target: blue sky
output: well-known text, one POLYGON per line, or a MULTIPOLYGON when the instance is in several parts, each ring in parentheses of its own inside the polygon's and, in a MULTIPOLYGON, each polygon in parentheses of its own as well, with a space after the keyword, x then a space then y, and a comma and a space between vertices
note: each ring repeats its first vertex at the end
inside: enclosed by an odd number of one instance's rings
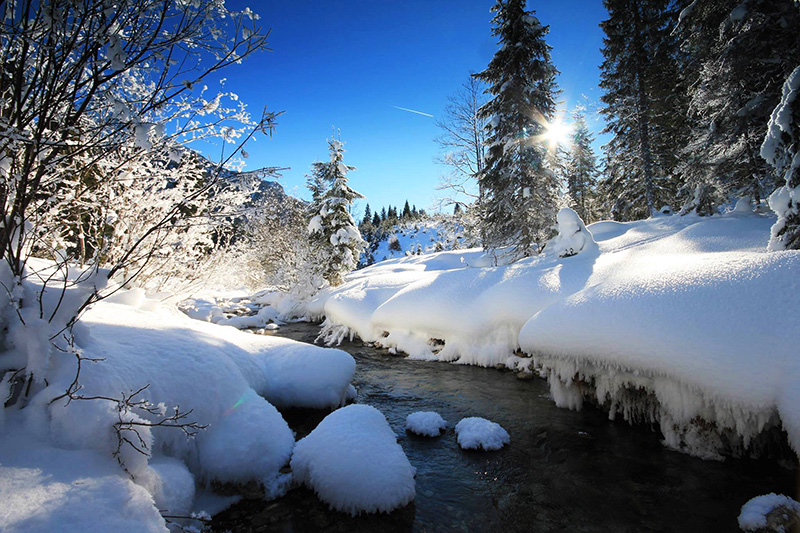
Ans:
MULTIPOLYGON (((490 34, 492 0, 409 0, 391 3, 380 0, 276 1, 251 2, 230 0, 226 3, 235 10, 248 5, 261 16, 260 24, 272 30, 269 41, 272 51, 248 58, 243 64, 225 72, 227 89, 236 92, 257 115, 262 107, 283 111, 272 139, 262 137, 247 146, 249 169, 265 166, 291 167, 280 181, 289 193, 306 199, 305 177, 312 162, 327 159, 327 142, 336 126, 346 147, 345 162, 359 169, 349 175, 351 186, 366 196, 370 206, 401 205, 407 199, 419 208, 431 208, 441 194, 435 187, 447 169, 433 161, 440 149, 433 139, 441 134, 433 118, 396 109, 401 106, 439 117, 451 96, 467 78, 469 72, 483 70, 497 49, 497 39, 490 34)), ((597 24, 607 16, 601 0, 527 2, 544 24, 551 26, 547 41, 553 47, 552 60, 561 73, 558 80, 565 109, 582 103, 595 110, 599 100, 598 82, 602 33, 597 24)), ((598 118, 588 124, 596 132, 603 128, 598 118)), ((353 212, 361 213, 363 200, 353 212)))

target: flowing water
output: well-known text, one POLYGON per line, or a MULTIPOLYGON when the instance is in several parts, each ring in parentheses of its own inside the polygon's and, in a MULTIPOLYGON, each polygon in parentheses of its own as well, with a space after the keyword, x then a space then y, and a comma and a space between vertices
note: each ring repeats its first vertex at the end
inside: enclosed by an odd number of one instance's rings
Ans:
MULTIPOLYGON (((609 421, 606 414, 590 407, 578 412, 555 407, 544 379, 518 380, 513 373, 468 366, 407 360, 356 341, 339 347, 351 353, 358 363, 353 383, 358 390, 358 402, 374 406, 384 413, 416 472, 416 502, 390 514, 356 517, 330 511, 308 489, 296 489, 274 502, 244 501, 216 517, 216 528, 249 531, 632 531, 738 531, 737 519, 741 506, 753 496, 771 492, 783 493, 797 498, 797 467, 756 460, 705 461, 666 449, 660 442, 660 432, 649 427, 632 427, 621 421, 609 421), (451 428, 464 416, 481 416, 501 424, 511 436, 511 444, 496 452, 461 451, 451 428), (448 432, 436 439, 418 437, 404 432, 405 416, 419 410, 436 410, 449 422, 448 432)), ((325 414, 305 411, 283 413, 300 438, 312 430, 325 414)), ((278 335, 312 343, 319 327, 311 324, 294 324, 279 328, 278 335)))

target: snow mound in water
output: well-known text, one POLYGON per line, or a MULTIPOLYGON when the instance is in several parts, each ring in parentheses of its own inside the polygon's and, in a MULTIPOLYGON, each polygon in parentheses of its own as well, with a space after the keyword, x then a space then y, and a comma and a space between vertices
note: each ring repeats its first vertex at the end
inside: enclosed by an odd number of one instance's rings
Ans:
POLYGON ((446 421, 437 412, 427 411, 419 411, 407 415, 405 429, 419 435, 433 437, 439 436, 442 431, 446 429, 447 425, 446 421))
POLYGON ((355 515, 361 513, 387 512, 410 503, 415 497, 415 470, 411 465, 382 413, 373 407, 365 405, 351 405, 332 412, 306 437, 296 444, 291 464, 295 479, 313 489, 319 497, 333 509, 355 515))
POLYGON ((800 503, 786 496, 772 493, 756 497, 748 501, 742 508, 738 520, 739 526, 742 530, 747 532, 763 530, 776 531, 785 531, 784 527, 800 520, 800 503))
POLYGON ((213 431, 202 432, 197 436, 200 462, 211 477, 224 481, 241 481, 254 477, 264 484, 268 498, 281 496, 290 478, 277 472, 289 462, 294 444, 294 436, 275 407, 249 389, 236 403, 228 409, 213 427, 213 431))
POLYGON ((506 430, 496 423, 480 417, 469 417, 463 419, 456 425, 455 430, 459 446, 463 449, 482 449, 487 451, 500 449, 510 442, 510 437, 506 430))

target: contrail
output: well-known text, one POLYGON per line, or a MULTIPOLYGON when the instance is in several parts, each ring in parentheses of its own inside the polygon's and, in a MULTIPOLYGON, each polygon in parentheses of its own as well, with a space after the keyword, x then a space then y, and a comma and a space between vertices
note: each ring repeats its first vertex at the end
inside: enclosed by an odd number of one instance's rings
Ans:
POLYGON ((391 106, 399 110, 401 110, 433 118, 433 115, 419 111, 402 107, 398 106, 391 106))

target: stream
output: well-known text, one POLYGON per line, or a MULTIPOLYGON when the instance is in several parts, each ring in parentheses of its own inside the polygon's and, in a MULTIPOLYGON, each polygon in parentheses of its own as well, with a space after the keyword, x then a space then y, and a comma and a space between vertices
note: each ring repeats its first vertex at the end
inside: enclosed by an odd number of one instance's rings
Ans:
MULTIPOLYGON (((744 459, 706 461, 669 450, 661 444, 659 431, 648 426, 633 427, 622 421, 610 421, 604 412, 586 405, 580 413, 555 407, 545 379, 518 380, 512 372, 435 362, 410 361, 356 341, 343 343, 340 348, 352 354, 357 363, 353 384, 358 390, 357 402, 371 405, 383 412, 416 472, 416 502, 391 513, 356 517, 328 510, 309 489, 297 488, 275 501, 245 500, 214 517, 214 530, 299 532, 304 531, 504 531, 678 531, 683 532, 738 531, 737 518, 743 504, 755 496, 776 491, 797 498, 798 465, 780 465, 775 461, 744 459), (505 427, 512 442, 500 451, 490 452, 463 451, 458 447, 452 427, 464 416, 483 416, 505 427), (419 410, 438 411, 448 422, 448 431, 438 439, 418 437, 404 432, 405 416, 419 410)), ((308 434, 326 413, 293 409, 283 414, 299 439, 308 434)), ((319 326, 300 322, 281 327, 275 334, 304 342, 313 342, 319 326)))

